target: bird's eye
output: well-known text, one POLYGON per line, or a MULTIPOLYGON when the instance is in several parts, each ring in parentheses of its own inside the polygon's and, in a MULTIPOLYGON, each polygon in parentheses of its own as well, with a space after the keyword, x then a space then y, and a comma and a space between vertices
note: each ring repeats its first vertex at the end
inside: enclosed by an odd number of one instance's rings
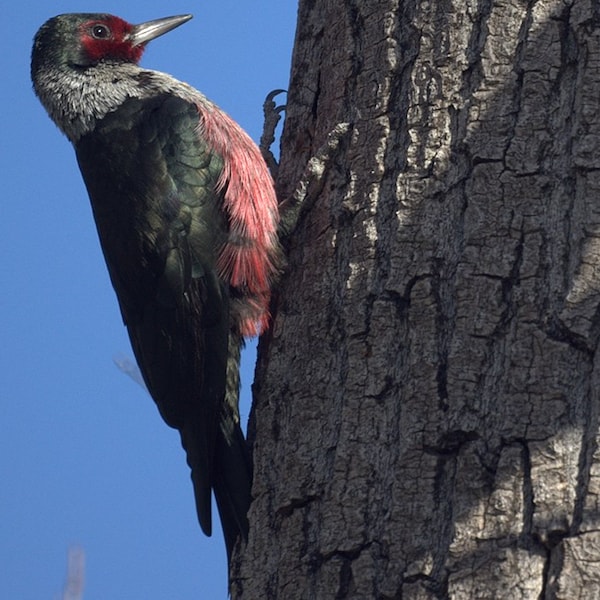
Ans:
POLYGON ((94 24, 91 29, 92 36, 96 39, 106 39, 110 37, 111 33, 109 27, 103 24, 94 24))

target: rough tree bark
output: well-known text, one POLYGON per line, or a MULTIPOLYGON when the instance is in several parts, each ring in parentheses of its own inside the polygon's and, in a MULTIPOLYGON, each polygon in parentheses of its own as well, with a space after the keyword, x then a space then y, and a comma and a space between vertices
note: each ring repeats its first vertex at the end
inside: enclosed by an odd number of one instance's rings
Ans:
POLYGON ((253 416, 255 476, 249 542, 234 562, 232 595, 239 599, 428 598, 600 598, 600 452, 598 448, 600 369, 597 352, 600 322, 600 5, 590 0, 301 0, 279 175, 280 196, 290 195, 305 165, 337 123, 351 121, 351 131, 327 165, 322 190, 291 242, 289 268, 276 303, 272 335, 261 343, 253 416))

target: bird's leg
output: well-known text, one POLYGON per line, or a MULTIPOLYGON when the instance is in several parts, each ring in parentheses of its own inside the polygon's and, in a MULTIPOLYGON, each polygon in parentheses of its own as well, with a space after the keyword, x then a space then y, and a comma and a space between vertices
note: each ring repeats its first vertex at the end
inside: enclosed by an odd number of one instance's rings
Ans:
MULTIPOLYGON (((280 222, 278 231, 280 240, 284 245, 295 229, 300 218, 308 209, 321 190, 324 183, 324 176, 327 165, 339 147, 341 139, 347 135, 351 128, 350 122, 344 122, 336 125, 329 133, 326 141, 309 161, 292 196, 279 204, 280 222)), ((287 90, 275 89, 267 95, 263 104, 264 119, 263 130, 260 140, 259 148, 273 178, 276 179, 279 165, 270 149, 275 140, 275 130, 281 119, 281 113, 286 109, 286 105, 277 105, 274 98, 287 90)))
POLYGON ((263 131, 260 140, 259 148, 273 178, 276 179, 278 167, 278 163, 270 149, 275 140, 275 130, 281 119, 281 114, 285 109, 285 105, 277 105, 274 100, 276 96, 287 91, 280 89, 276 89, 268 94, 263 105, 264 117, 263 131))
POLYGON ((285 244, 296 228, 299 221, 303 214, 308 210, 323 188, 327 167, 338 149, 342 140, 351 130, 351 122, 343 122, 337 124, 329 133, 326 141, 319 149, 314 156, 310 158, 292 196, 279 204, 280 222, 278 230, 280 241, 285 244))

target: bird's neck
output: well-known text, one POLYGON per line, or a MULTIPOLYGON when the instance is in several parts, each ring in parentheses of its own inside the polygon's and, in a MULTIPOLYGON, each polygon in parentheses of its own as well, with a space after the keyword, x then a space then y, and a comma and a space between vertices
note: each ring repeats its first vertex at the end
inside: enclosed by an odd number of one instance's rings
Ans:
POLYGON ((117 109, 129 98, 143 98, 167 92, 187 97, 192 89, 164 73, 144 69, 134 64, 128 63, 118 64, 102 63, 94 67, 86 69, 59 69, 50 68, 38 74, 34 85, 36 93, 52 119, 74 145, 84 135, 92 131, 99 120, 117 109))

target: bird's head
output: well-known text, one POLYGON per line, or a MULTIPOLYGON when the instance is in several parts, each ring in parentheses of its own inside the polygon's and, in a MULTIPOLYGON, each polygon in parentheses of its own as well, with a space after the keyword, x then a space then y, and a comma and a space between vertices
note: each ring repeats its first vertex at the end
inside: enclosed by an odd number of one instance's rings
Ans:
POLYGON ((38 31, 35 37, 32 54, 32 75, 34 79, 37 72, 44 67, 83 69, 94 66, 102 62, 123 62, 138 63, 148 42, 191 19, 192 14, 168 17, 133 25, 118 17, 112 15, 99 13, 74 13, 59 15, 48 20, 38 31))
POLYGON ((191 19, 191 15, 173 16, 134 25, 112 15, 100 13, 75 13, 56 16, 47 21, 39 30, 34 39, 31 64, 31 73, 34 91, 52 119, 73 143, 94 127, 96 122, 122 104, 128 97, 139 96, 147 87, 140 85, 137 76, 139 70, 138 63, 148 42, 191 19))

